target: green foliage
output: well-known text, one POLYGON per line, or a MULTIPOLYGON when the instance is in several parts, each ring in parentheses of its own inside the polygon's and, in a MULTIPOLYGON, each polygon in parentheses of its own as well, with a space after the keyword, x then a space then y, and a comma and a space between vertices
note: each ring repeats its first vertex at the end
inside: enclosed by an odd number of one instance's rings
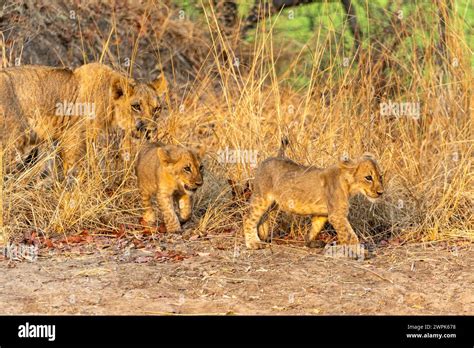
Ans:
POLYGON ((197 20, 202 19, 202 9, 199 1, 193 0, 173 0, 173 5, 177 8, 185 12, 182 13, 186 16, 185 17, 191 20, 197 20))
MULTIPOLYGON (((319 67, 322 71, 334 64, 341 65, 344 58, 351 58, 353 53, 354 39, 346 19, 346 14, 342 5, 339 1, 323 1, 282 10, 279 14, 272 17, 270 21, 273 28, 273 40, 276 51, 283 47, 292 50, 295 54, 303 50, 301 61, 311 62, 313 49, 319 45, 325 45, 325 54, 319 67)), ((357 15, 357 20, 362 32, 362 47, 375 46, 377 50, 390 46, 397 38, 398 33, 393 31, 390 27, 397 28, 395 21, 399 21, 410 30, 409 37, 405 38, 392 54, 400 64, 399 69, 406 69, 410 64, 414 56, 419 56, 436 47, 439 41, 438 24, 438 9, 436 3, 427 1, 403 1, 394 3, 386 0, 376 1, 353 1, 357 15)), ((455 2, 454 12, 458 21, 462 21, 468 47, 471 52, 471 66, 474 66, 474 39, 473 25, 474 21, 474 7, 471 0, 460 0, 455 2)), ((295 87, 302 87, 308 80, 308 74, 311 70, 305 64, 295 67, 291 77, 292 83, 295 87)), ((291 66, 292 58, 287 53, 287 58, 279 57, 277 71, 282 72, 291 66)), ((250 33, 249 41, 252 41, 254 33, 250 33)))

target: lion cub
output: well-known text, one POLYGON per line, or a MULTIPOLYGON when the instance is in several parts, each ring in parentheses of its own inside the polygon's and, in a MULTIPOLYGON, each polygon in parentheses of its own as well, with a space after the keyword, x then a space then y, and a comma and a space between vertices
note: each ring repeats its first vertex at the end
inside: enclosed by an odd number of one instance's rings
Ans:
POLYGON ((370 154, 365 154, 356 161, 347 160, 341 161, 337 164, 324 169, 311 166, 303 166, 283 157, 285 143, 284 142, 279 157, 267 158, 257 169, 249 214, 244 223, 244 230, 246 245, 248 249, 259 249, 265 245, 261 242, 267 240, 269 232, 268 222, 263 221, 265 213, 275 204, 285 212, 312 216, 312 227, 305 237, 307 246, 313 246, 315 240, 327 221, 337 230, 339 244, 358 244, 359 241, 348 220, 349 202, 350 197, 358 193, 362 193, 370 200, 374 200, 380 197, 384 191, 381 173, 375 158, 370 154))
POLYGON ((165 225, 168 232, 177 232, 181 231, 180 219, 183 223, 189 219, 192 211, 192 196, 203 183, 203 166, 201 162, 205 151, 204 147, 190 148, 180 146, 155 143, 149 144, 140 151, 135 169, 138 180, 138 186, 145 211, 143 217, 146 223, 151 223, 155 221, 155 216, 151 202, 152 197, 156 196, 157 203, 163 215, 165 225), (175 202, 178 206, 179 219, 175 212, 175 202))

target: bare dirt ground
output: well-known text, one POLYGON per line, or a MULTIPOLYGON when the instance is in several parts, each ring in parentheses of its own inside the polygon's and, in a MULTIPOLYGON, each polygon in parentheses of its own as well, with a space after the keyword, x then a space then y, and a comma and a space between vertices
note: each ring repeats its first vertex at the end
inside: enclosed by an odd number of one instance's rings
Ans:
POLYGON ((0 314, 133 314, 141 315, 166 314, 269 314, 273 315, 296 314, 324 315, 333 314, 474 314, 474 251, 470 243, 454 243, 418 244, 378 247, 376 257, 362 261, 330 258, 322 254, 322 249, 308 249, 295 244, 273 244, 271 248, 252 252, 245 250, 241 238, 229 234, 186 239, 176 235, 135 236, 131 237, 87 236, 85 243, 56 241, 53 247, 40 247, 40 255, 36 262, 0 260, 0 314))

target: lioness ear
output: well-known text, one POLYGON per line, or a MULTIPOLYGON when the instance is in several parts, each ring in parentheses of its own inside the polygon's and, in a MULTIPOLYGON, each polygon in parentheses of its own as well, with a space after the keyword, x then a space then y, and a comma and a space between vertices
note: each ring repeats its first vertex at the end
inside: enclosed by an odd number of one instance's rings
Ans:
POLYGON ((206 150, 206 146, 204 145, 199 145, 195 147, 195 151, 200 161, 205 156, 206 150))
POLYGON ((133 90, 135 83, 131 80, 127 80, 123 78, 119 77, 118 77, 113 80, 111 88, 111 95, 114 100, 116 100, 120 98, 125 95, 126 90, 133 90))
POLYGON ((123 96, 124 94, 124 90, 120 79, 116 79, 112 82, 111 91, 111 95, 114 100, 116 100, 123 96))
POLYGON ((165 93, 167 89, 167 82, 165 77, 163 73, 162 72, 153 82, 152 80, 151 85, 155 90, 158 95, 161 95, 165 93))

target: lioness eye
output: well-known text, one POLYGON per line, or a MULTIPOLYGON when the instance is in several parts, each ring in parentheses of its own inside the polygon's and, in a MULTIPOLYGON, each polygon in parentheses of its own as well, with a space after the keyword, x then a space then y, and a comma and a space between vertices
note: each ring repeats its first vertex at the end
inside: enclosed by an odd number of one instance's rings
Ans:
POLYGON ((191 167, 189 166, 187 166, 183 168, 183 171, 189 173, 191 173, 191 167))
POLYGON ((131 106, 134 111, 139 112, 141 111, 141 107, 140 103, 134 103, 136 104, 132 104, 131 106))
POLYGON ((366 176, 365 179, 368 181, 372 181, 373 180, 372 176, 368 175, 370 176, 366 176))

